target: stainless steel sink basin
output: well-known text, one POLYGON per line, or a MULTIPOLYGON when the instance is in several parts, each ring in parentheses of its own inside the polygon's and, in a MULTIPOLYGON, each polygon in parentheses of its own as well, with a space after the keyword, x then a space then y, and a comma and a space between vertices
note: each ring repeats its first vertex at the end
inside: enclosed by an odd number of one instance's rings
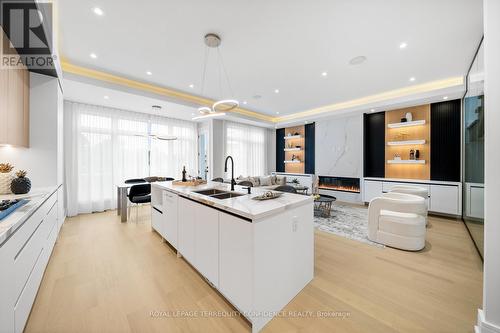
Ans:
POLYGON ((204 195, 211 196, 217 194, 228 193, 227 191, 215 189, 205 189, 207 190, 195 191, 193 192, 196 193, 204 195))
POLYGON ((227 192, 225 193, 224 193, 212 195, 210 197, 218 199, 225 199, 237 197, 244 195, 244 194, 235 193, 231 192, 227 192))

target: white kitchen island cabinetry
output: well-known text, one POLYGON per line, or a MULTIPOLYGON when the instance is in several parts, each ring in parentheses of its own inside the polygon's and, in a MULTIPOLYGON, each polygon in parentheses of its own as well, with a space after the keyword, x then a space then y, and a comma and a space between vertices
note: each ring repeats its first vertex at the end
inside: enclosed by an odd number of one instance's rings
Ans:
POLYGON ((245 316, 252 323, 252 332, 258 332, 302 290, 313 279, 314 258, 313 201, 311 197, 295 194, 285 193, 278 199, 263 201, 252 200, 252 197, 260 194, 261 190, 253 188, 254 194, 247 194, 239 185, 235 191, 245 195, 224 199, 217 199, 194 192, 214 188, 225 191, 229 190, 227 184, 213 183, 195 187, 176 187, 170 182, 153 183, 152 197, 152 224, 157 225, 156 219, 165 220, 165 193, 177 196, 177 245, 178 255, 183 257, 215 288, 245 316), (163 214, 154 213, 160 201, 163 214), (158 195, 163 196, 163 201, 158 199, 158 195))

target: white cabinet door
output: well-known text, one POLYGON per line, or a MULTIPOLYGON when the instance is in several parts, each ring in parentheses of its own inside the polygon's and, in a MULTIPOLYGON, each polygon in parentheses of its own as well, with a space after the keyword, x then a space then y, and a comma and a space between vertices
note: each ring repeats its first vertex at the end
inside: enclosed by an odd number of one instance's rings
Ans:
POLYGON ((219 244, 219 263, 220 267, 219 272, 219 290, 241 311, 251 311, 253 306, 253 244, 252 223, 246 221, 225 213, 220 213, 219 222, 219 235, 220 239, 219 244))
POLYGON ((477 186, 471 185, 469 188, 469 216, 471 217, 484 219, 484 187, 477 186))
POLYGON ((163 203, 163 207, 162 232, 163 237, 175 248, 177 249, 178 243, 178 195, 175 194, 168 191, 163 191, 163 197, 162 201, 163 203))
POLYGON ((429 211, 434 212, 448 214, 456 215, 460 215, 461 213, 459 210, 459 190, 458 186, 432 185, 430 187, 430 200, 429 211))
POLYGON ((178 218, 178 250, 184 257, 188 261, 193 265, 195 264, 195 211, 198 204, 190 200, 180 197, 179 196, 178 203, 179 201, 178 218))
POLYGON ((163 216, 162 211, 157 208, 153 206, 151 206, 151 227, 161 235, 163 236, 162 233, 161 223, 163 216))
POLYGON ((383 182, 379 181, 373 181, 365 180, 364 182, 363 197, 364 202, 370 202, 373 198, 380 197, 382 194, 382 190, 383 182))
POLYGON ((219 286, 219 212, 212 208, 199 204, 198 203, 195 213, 195 219, 196 223, 195 228, 195 262, 194 264, 198 271, 217 287, 219 286))

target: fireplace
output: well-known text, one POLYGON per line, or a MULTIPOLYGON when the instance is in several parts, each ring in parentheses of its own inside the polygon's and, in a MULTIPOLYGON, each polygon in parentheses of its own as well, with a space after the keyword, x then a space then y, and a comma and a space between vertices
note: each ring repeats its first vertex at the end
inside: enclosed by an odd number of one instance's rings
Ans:
POLYGON ((360 179, 358 178, 339 177, 329 176, 319 176, 319 189, 328 190, 340 191, 345 192, 356 193, 360 193, 360 179))

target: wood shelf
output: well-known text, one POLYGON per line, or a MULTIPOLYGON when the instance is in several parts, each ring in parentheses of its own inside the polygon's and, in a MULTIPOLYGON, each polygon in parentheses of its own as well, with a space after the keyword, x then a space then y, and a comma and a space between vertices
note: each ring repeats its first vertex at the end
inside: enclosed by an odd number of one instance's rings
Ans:
POLYGON ((387 145, 391 146, 408 145, 422 145, 426 143, 426 140, 424 139, 420 140, 414 140, 396 141, 391 141, 387 142, 387 145))
POLYGON ((427 162, 424 160, 387 160, 387 163, 390 164, 424 164, 427 162))
POLYGON ((394 123, 387 124, 388 128, 398 128, 407 127, 424 125, 426 124, 426 120, 418 120, 414 121, 406 122, 394 123))
POLYGON ((304 149, 300 148, 284 148, 284 151, 301 151, 304 149))
POLYGON ((294 135, 290 136, 285 136, 284 138, 285 140, 292 139, 299 139, 303 137, 302 135, 294 135))
POLYGON ((296 160, 291 161, 293 160, 285 160, 284 163, 287 164, 293 164, 291 163, 295 164, 302 163, 302 161, 296 160))

